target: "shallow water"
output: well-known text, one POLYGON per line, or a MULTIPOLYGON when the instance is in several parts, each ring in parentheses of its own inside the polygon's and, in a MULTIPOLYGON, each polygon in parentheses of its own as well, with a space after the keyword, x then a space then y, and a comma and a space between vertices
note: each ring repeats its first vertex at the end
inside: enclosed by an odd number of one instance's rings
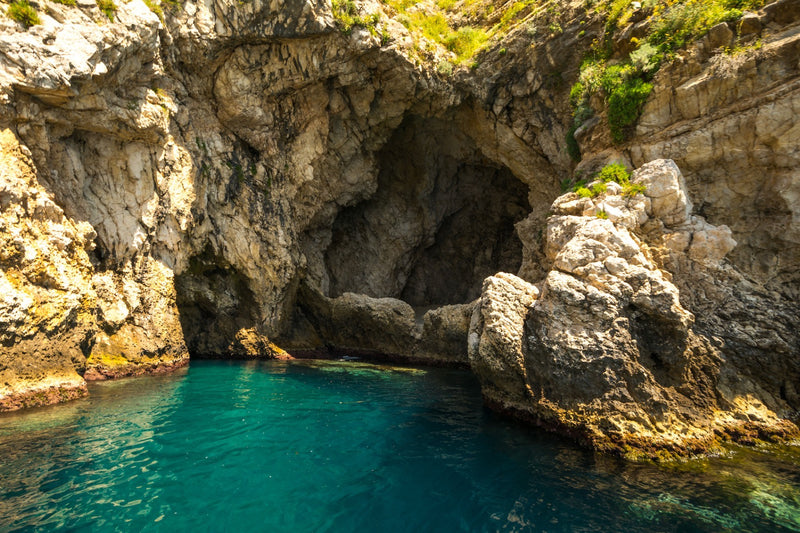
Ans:
POLYGON ((455 370, 388 368, 355 363, 315 362, 237 362, 193 361, 188 369, 169 375, 92 384, 90 398, 58 406, 0 416, 0 530, 183 531, 626 531, 800 531, 800 449, 774 449, 767 453, 737 448, 730 456, 664 467, 600 458, 552 435, 501 419, 482 409, 478 386, 468 373, 455 370))

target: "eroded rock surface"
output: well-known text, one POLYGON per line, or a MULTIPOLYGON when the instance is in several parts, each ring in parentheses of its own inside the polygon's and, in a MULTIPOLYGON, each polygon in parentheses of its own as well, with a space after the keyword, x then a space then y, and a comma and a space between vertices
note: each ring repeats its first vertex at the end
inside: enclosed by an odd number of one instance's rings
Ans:
MULTIPOLYGON (((656 160, 635 171, 630 181, 646 186, 646 192, 627 197, 617 184, 610 183, 606 192, 589 199, 570 192, 555 201, 548 221, 544 249, 552 268, 541 283, 541 291, 508 273, 487 279, 470 328, 470 364, 483 383, 484 394, 492 405, 577 436, 600 449, 655 456, 666 451, 680 455, 708 451, 719 436, 797 435, 797 427, 780 419, 792 413, 796 404, 777 387, 756 396, 746 379, 732 383, 732 354, 720 339, 753 329, 751 323, 730 322, 724 330, 708 326, 685 307, 675 280, 682 277, 684 290, 697 290, 707 284, 735 244, 727 227, 714 227, 693 213, 682 174, 672 160, 656 160), (663 255, 682 265, 669 273, 660 260, 663 255)), ((747 283, 728 280, 714 285, 730 299, 742 299, 765 310, 774 303, 747 297, 747 283)), ((787 354, 791 376, 800 376, 797 361, 787 354)), ((762 361, 770 349, 763 343, 762 361)), ((784 370, 779 363, 768 371, 784 370)))

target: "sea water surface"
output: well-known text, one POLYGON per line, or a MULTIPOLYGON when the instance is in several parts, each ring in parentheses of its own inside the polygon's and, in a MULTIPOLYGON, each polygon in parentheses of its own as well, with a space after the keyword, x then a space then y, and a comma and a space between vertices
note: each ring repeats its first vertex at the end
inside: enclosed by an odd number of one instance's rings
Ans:
POLYGON ((0 531, 292 531, 439 532, 462 531, 683 531, 800 531, 800 449, 789 447, 765 451, 734 449, 729 456, 666 466, 635 464, 597 456, 555 436, 499 418, 482 407, 478 385, 466 371, 382 367, 358 363, 314 362, 239 362, 193 361, 188 369, 169 375, 90 384, 91 397, 67 404, 0 416, 0 531))

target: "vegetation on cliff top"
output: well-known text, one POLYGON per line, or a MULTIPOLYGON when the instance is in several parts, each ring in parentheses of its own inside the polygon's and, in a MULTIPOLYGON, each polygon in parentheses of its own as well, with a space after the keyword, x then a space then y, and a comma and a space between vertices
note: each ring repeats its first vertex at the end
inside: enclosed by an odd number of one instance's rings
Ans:
MULTIPOLYGON (((604 22, 602 35, 592 42, 580 71, 579 78, 570 91, 574 122, 567 135, 568 152, 577 161, 581 154, 573 133, 591 116, 604 111, 613 141, 621 144, 629 137, 653 88, 652 79, 662 63, 669 60, 675 52, 705 34, 715 25, 739 19, 745 10, 759 9, 766 0, 678 0, 633 2, 629 0, 586 0, 584 6, 589 20, 598 13, 604 22), (621 48, 630 52, 619 53, 619 31, 635 23, 639 29, 621 48)), ((550 35, 561 34, 568 5, 552 0, 520 0, 501 4, 484 0, 382 0, 389 13, 409 30, 416 51, 422 56, 442 58, 438 50, 446 49, 451 54, 439 60, 438 71, 449 76, 454 67, 471 61, 479 51, 498 41, 512 29, 525 22, 532 38, 543 30, 550 35)), ((333 11, 342 31, 347 32, 358 25, 377 35, 380 15, 361 13, 354 0, 333 0, 333 11)), ((385 27, 380 31, 383 44, 391 39, 385 27)))
MULTIPOLYGON (((442 50, 449 51, 449 56, 439 66, 440 73, 451 73, 454 66, 465 64, 490 43, 497 43, 508 31, 531 16, 544 14, 549 22, 545 24, 553 34, 562 31, 557 19, 562 9, 559 2, 552 0, 524 0, 498 5, 490 0, 382 0, 387 12, 407 28, 414 44, 414 49, 423 56, 440 56, 442 50)), ((333 0, 333 15, 343 33, 349 33, 353 27, 363 27, 375 36, 380 18, 378 14, 362 12, 354 0, 333 0)), ((385 27, 379 31, 385 44, 390 38, 385 27)))
POLYGON ((593 178, 599 182, 587 187, 587 180, 580 180, 573 186, 572 191, 582 198, 593 198, 607 192, 607 183, 614 182, 622 186, 622 196, 633 196, 644 193, 646 189, 644 185, 632 183, 630 181, 630 173, 623 164, 615 163, 611 163, 602 168, 593 178))
POLYGON ((742 16, 743 10, 760 8, 765 0, 669 0, 665 2, 646 0, 642 3, 625 0, 605 0, 594 7, 605 16, 605 30, 602 37, 595 40, 580 70, 579 79, 570 90, 570 101, 573 108, 574 123, 567 135, 568 151, 573 158, 580 159, 580 154, 574 134, 578 127, 595 113, 591 101, 602 101, 607 108, 607 122, 614 142, 621 143, 627 138, 653 88, 650 82, 664 60, 669 60, 676 51, 702 36, 718 23, 734 21, 742 16), (635 22, 642 31, 643 37, 632 37, 629 44, 634 45, 635 49, 624 57, 614 57, 614 40, 617 30, 635 22))
POLYGON ((113 22, 117 7, 113 0, 96 0, 96 3, 101 12, 103 12, 109 20, 113 22))

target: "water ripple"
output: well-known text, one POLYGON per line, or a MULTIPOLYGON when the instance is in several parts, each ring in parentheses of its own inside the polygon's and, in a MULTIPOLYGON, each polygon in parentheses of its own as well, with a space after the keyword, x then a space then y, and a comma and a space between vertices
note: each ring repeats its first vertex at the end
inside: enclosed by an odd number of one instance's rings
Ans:
POLYGON ((447 370, 414 371, 360 364, 259 362, 237 363, 202 361, 175 375, 93 384, 89 398, 56 407, 0 416, 0 530, 183 531, 698 531, 800 531, 800 452, 786 448, 778 455, 742 449, 728 457, 668 467, 633 465, 595 456, 553 436, 496 418, 482 407, 477 385, 467 373, 447 370))

